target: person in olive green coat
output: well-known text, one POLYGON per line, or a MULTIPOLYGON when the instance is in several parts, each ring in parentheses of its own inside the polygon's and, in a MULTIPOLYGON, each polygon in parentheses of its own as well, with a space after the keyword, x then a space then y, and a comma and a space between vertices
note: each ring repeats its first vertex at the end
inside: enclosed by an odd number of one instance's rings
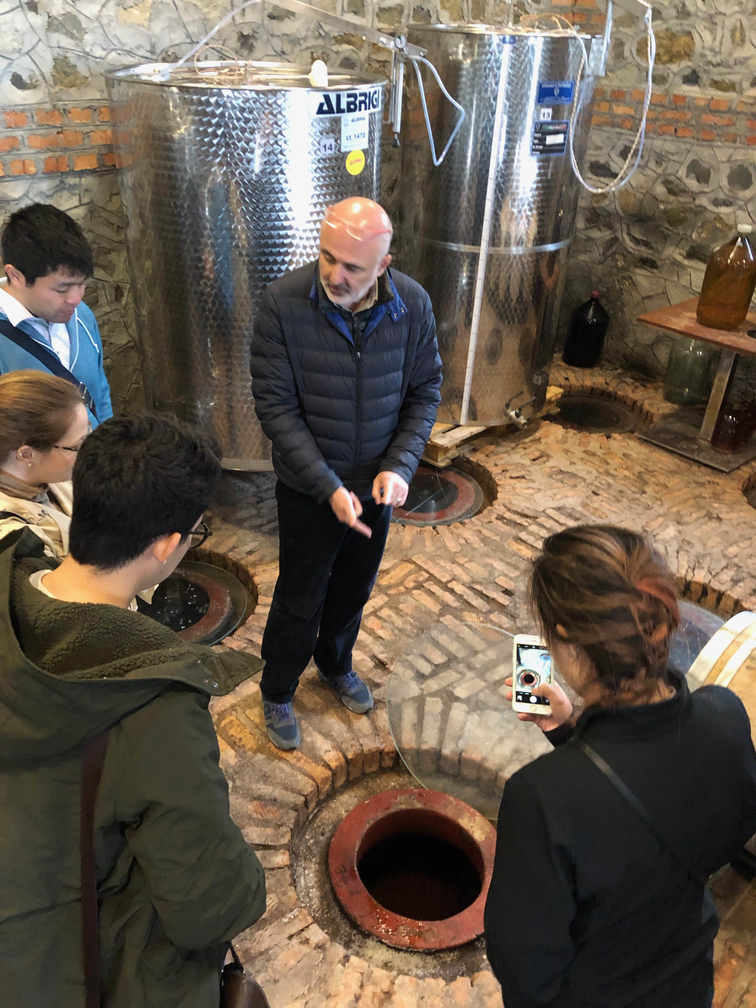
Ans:
POLYGON ((3 1008, 84 1008, 79 839, 81 755, 84 744, 102 731, 109 733, 95 809, 96 862, 100 903, 100 964, 103 1008, 219 1008, 220 969, 231 938, 257 921, 265 909, 264 871, 229 815, 228 787, 219 766, 218 743, 208 709, 209 697, 226 693, 261 666, 258 659, 236 652, 220 653, 185 643, 171 631, 129 607, 135 594, 167 577, 199 535, 196 529, 220 472, 216 456, 189 428, 166 418, 143 413, 106 421, 83 443, 74 472, 74 509, 69 556, 61 563, 44 555, 43 543, 29 530, 16 530, 0 542, 0 999, 3 1008))

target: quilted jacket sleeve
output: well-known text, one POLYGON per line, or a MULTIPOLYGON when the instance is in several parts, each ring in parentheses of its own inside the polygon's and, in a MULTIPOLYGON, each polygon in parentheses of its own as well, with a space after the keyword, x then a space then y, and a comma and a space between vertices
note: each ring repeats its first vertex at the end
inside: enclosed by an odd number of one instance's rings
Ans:
POLYGON ((318 503, 324 503, 343 483, 324 458, 304 419, 284 336, 274 298, 267 292, 263 297, 254 324, 251 352, 251 367, 253 394, 257 414, 264 432, 271 441, 285 468, 295 476, 299 485, 305 487, 318 503))
POLYGON ((438 352, 435 321, 429 296, 423 292, 421 330, 414 361, 395 434, 384 459, 381 470, 397 472, 408 484, 414 475, 435 421, 440 399, 441 372, 442 364, 438 352))

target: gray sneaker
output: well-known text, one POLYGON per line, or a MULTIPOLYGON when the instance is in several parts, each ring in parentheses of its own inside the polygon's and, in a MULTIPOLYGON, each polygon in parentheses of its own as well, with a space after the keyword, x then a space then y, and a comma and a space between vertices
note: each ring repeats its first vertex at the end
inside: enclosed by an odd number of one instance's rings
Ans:
POLYGON ((358 714, 364 714, 374 707, 373 696, 367 684, 353 671, 343 675, 331 678, 327 677, 318 669, 319 678, 334 689, 344 705, 351 711, 358 714))
POLYGON ((296 748, 300 745, 301 738, 296 717, 293 711, 293 703, 274 703, 263 699, 263 708, 267 733, 270 740, 275 746, 282 750, 288 750, 296 748))

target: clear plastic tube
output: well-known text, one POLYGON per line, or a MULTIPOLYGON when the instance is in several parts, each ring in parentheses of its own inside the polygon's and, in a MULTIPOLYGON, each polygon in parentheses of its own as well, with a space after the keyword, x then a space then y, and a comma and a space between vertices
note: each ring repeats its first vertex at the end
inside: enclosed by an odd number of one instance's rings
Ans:
POLYGON ((182 57, 176 63, 172 63, 169 67, 158 75, 158 79, 164 80, 174 71, 183 65, 200 51, 203 46, 207 44, 214 35, 240 12, 251 5, 259 4, 262 0, 246 0, 221 19, 208 34, 182 57))
MULTIPOLYGON (((584 188, 594 194, 610 193, 619 190, 629 182, 639 165, 643 150, 648 109, 650 104, 653 86, 653 72, 656 50, 656 41, 652 25, 652 12, 650 7, 643 16, 647 28, 648 50, 648 67, 644 103, 638 130, 629 152, 615 180, 604 187, 596 187, 587 182, 580 171, 574 151, 574 125, 584 106, 584 98, 579 89, 570 127, 569 146, 571 164, 575 175, 584 188)), ((574 31, 583 51, 583 61, 580 72, 587 63, 587 54, 582 38, 574 31)))
MULTIPOLYGON (((584 107, 586 91, 579 86, 585 78, 581 77, 588 62, 588 54, 583 39, 572 23, 562 16, 556 14, 528 15, 521 19, 517 27, 525 32, 529 30, 528 22, 542 21, 544 18, 555 21, 560 27, 560 31, 575 38, 582 51, 580 66, 578 70, 578 91, 570 123, 568 144, 571 164, 575 175, 584 188, 594 194, 600 194, 613 192, 625 186, 631 179, 639 164, 643 149, 645 137, 645 128, 653 87, 652 77, 656 52, 656 41, 652 25, 652 11, 649 6, 643 15, 647 30, 648 48, 648 65, 644 103, 639 128, 628 154, 615 180, 604 187, 593 186, 585 180, 578 165, 574 150, 575 125, 584 107)), ((611 16, 608 9, 607 16, 611 16)))
POLYGON ((466 116, 464 108, 452 97, 443 83, 435 67, 429 61, 422 57, 413 57, 412 61, 417 77, 426 126, 430 145, 433 164, 437 167, 442 163, 463 123, 466 116), (458 111, 458 117, 454 127, 440 156, 437 156, 434 138, 428 110, 419 62, 421 62, 429 68, 434 76, 442 92, 447 99, 458 111))

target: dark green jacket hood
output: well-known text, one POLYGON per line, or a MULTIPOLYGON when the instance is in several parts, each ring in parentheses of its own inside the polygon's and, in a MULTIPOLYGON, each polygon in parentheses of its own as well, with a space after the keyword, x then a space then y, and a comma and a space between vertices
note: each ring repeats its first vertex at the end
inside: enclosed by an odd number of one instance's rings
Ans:
POLYGON ((28 529, 14 531, 0 542, 0 723, 0 767, 51 757, 67 752, 86 739, 108 729, 128 715, 148 703, 177 681, 208 695, 223 695, 261 668, 257 657, 233 651, 218 654, 206 647, 184 643, 176 634, 144 615, 108 605, 69 603, 49 598, 30 585, 29 576, 36 570, 54 567, 58 562, 44 555, 42 542, 28 529))

